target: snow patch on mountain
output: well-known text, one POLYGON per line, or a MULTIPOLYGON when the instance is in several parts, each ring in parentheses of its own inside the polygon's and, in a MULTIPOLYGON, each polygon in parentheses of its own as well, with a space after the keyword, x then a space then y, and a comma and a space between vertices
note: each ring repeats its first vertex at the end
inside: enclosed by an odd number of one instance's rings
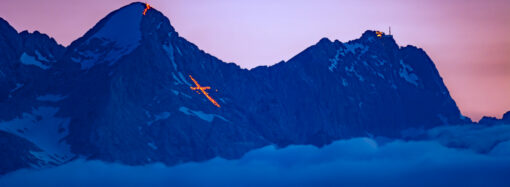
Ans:
POLYGON ((171 89, 172 93, 178 96, 181 95, 189 99, 193 98, 191 96, 184 93, 180 92, 176 90, 171 89))
POLYGON ((346 53, 347 52, 349 52, 353 54, 357 54, 356 52, 357 48, 358 49, 361 51, 358 54, 361 55, 367 52, 369 48, 360 43, 356 43, 352 42, 350 43, 345 43, 344 45, 346 53))
POLYGON ((174 84, 176 85, 183 84, 179 78, 178 79, 174 72, 171 73, 173 79, 175 80, 174 84))
POLYGON ((101 45, 106 46, 110 46, 109 48, 99 52, 95 49, 87 50, 82 52, 78 52, 77 55, 72 57, 72 60, 81 64, 81 69, 85 70, 93 67, 94 65, 103 63, 108 62, 109 67, 112 65, 123 57, 131 52, 137 47, 136 45, 126 46, 119 46, 115 43, 108 41, 101 41, 101 45))
POLYGON ((342 84, 344 87, 348 86, 348 83, 346 79, 342 78, 342 84))
POLYGON ((73 155, 70 151, 70 146, 61 140, 68 134, 68 125, 71 119, 57 117, 55 116, 59 110, 59 108, 53 107, 42 106, 33 109, 31 113, 23 113, 21 116, 9 121, 0 121, 0 131, 7 132, 18 136, 24 138, 38 146, 44 152, 31 152, 35 156, 46 163, 39 163, 39 167, 50 164, 57 164, 62 163, 73 157, 73 155))
POLYGON ((120 9, 111 16, 103 26, 86 41, 84 43, 85 49, 78 53, 77 56, 73 56, 72 60, 76 62, 80 62, 82 69, 88 69, 92 67, 97 63, 109 62, 108 65, 112 65, 125 55, 131 52, 139 46, 141 39, 141 21, 143 15, 139 12, 143 12, 143 7, 132 5, 120 9), (99 53, 97 47, 106 48, 99 53))
POLYGON ((385 77, 382 73, 378 72, 376 73, 378 77, 379 76, 381 79, 385 79, 385 77))
POLYGON ((328 67, 331 72, 333 72, 333 70, 337 68, 338 63, 339 59, 340 54, 341 55, 343 56, 343 52, 341 50, 337 50, 336 54, 334 58, 328 60, 331 62, 331 65, 328 67))
POLYGON ((413 69, 413 68, 406 64, 401 60, 400 59, 400 64, 402 67, 399 71, 399 73, 400 77, 404 78, 406 81, 416 86, 418 86, 418 78, 416 74, 412 73, 413 69))
POLYGON ((159 149, 158 148, 154 143, 155 142, 150 142, 146 144, 151 148, 155 150, 159 149))
MULTIPOLYGON (((147 126, 148 124, 149 126, 153 124, 153 123, 158 121, 161 120, 168 119, 170 117, 170 113, 168 112, 164 112, 157 114, 153 115, 153 119, 152 120, 147 122, 147 126)), ((147 115, 150 116, 150 114, 147 115)))
POLYGON ((180 56, 182 56, 183 55, 180 49, 178 49, 180 48, 176 46, 176 49, 180 56))
POLYGON ((353 74, 357 77, 359 81, 364 82, 365 79, 355 70, 353 65, 352 65, 349 67, 346 66, 345 69, 346 72, 349 72, 353 74))
POLYGON ((171 44, 167 44, 169 45, 162 45, 163 49, 166 53, 167 54, 174 69, 175 70, 177 70, 177 64, 175 63, 174 54, 173 48, 171 44))
POLYGON ((24 84, 20 83, 16 83, 16 87, 10 90, 10 93, 12 93, 18 90, 24 86, 24 84))
POLYGON ((28 53, 23 53, 20 58, 21 63, 27 65, 31 65, 36 66, 44 70, 48 69, 49 67, 42 62, 38 60, 34 57, 27 54, 28 53))
POLYGON ((112 15, 103 27, 90 38, 102 38, 116 43, 117 46, 137 46, 141 39, 141 30, 140 25, 143 15, 139 12, 143 12, 143 7, 139 6, 132 5, 120 9, 112 15))
POLYGON ((178 72, 178 75, 182 82, 184 82, 186 85, 191 86, 191 84, 186 80, 181 72, 178 72))
POLYGON ((9 93, 8 97, 11 98, 12 98, 12 94, 23 87, 25 85, 21 83, 16 83, 16 87, 10 90, 9 93))
POLYGON ((198 117, 203 120, 210 122, 212 122, 215 117, 223 120, 228 122, 230 120, 228 120, 221 116, 220 115, 212 114, 205 113, 201 111, 196 110, 192 110, 186 107, 180 107, 179 110, 180 111, 187 115, 195 116, 198 117))
POLYGON ((35 50, 35 52, 37 59, 42 60, 40 61, 50 62, 54 62, 57 60, 54 60, 54 56, 50 53, 48 54, 50 59, 51 58, 52 58, 51 60, 45 57, 37 50, 35 50))

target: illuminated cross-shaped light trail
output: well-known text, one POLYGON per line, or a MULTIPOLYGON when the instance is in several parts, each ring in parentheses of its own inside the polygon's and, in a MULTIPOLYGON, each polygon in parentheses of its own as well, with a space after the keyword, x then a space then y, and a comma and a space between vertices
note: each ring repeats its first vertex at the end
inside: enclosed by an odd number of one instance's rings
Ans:
POLYGON ((209 94, 204 90, 210 89, 210 87, 208 86, 203 87, 201 86, 200 85, 190 74, 189 76, 196 86, 197 87, 190 87, 192 91, 193 90, 200 90, 215 106, 220 107, 220 106, 214 99, 209 96, 209 94))

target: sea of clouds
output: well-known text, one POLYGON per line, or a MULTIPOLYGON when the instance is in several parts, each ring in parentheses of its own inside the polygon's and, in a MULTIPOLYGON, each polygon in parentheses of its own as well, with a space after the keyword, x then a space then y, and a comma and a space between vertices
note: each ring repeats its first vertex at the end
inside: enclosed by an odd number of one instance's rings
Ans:
POLYGON ((174 166, 166 166, 160 163, 141 166, 130 166, 117 163, 107 163, 100 161, 77 160, 57 167, 42 169, 22 169, 0 177, 0 186, 170 186, 510 186, 510 125, 487 126, 473 125, 447 126, 420 132, 402 139, 372 138, 362 137, 336 141, 326 146, 319 148, 308 145, 297 145, 280 148, 269 146, 249 152, 239 160, 228 160, 217 158, 201 163, 187 163, 174 166))

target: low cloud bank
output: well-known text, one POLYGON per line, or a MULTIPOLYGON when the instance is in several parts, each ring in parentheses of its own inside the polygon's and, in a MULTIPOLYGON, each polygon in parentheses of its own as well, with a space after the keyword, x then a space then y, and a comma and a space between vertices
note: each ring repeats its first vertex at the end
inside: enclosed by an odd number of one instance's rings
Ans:
POLYGON ((424 140, 405 141, 401 140, 390 140, 383 143, 370 138, 358 138, 337 141, 322 148, 304 145, 294 146, 278 149, 273 146, 269 146, 249 152, 240 160, 227 160, 218 158, 202 163, 188 163, 170 167, 160 164, 154 164, 142 166, 128 166, 120 164, 97 161, 77 160, 62 166, 44 169, 22 169, 6 175, 0 178, 0 186, 196 186, 510 186, 510 126, 506 125, 483 127, 470 125, 462 126, 439 127, 426 132, 428 138, 424 140))

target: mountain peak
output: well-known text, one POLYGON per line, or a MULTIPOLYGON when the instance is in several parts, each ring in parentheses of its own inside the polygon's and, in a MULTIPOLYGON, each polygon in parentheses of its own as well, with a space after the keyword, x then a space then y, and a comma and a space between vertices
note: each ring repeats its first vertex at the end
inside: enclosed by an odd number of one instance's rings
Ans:
POLYGON ((371 30, 366 30, 359 39, 361 41, 364 43, 368 43, 383 47, 391 50, 398 49, 399 47, 392 35, 390 35, 381 31, 371 30), (380 35, 378 35, 378 32, 381 32, 380 35))
POLYGON ((38 40, 42 40, 51 42, 57 45, 61 48, 63 48, 65 47, 61 45, 57 43, 57 42, 54 38, 47 35, 48 34, 41 33, 38 31, 37 30, 31 33, 29 31, 25 30, 20 33, 19 34, 24 41, 28 39, 29 38, 33 38, 38 40))
MULTIPOLYGON (((362 34, 361 38, 377 37, 377 33, 376 32, 378 31, 371 30, 367 30, 362 34)), ((383 35, 384 37, 384 32, 383 35)))
MULTIPOLYGON (((139 46, 141 42, 143 33, 148 29, 142 27, 148 24, 142 24, 144 19, 154 19, 154 17, 165 17, 159 12, 152 8, 144 15, 144 11, 146 8, 146 3, 135 2, 114 11, 101 20, 90 30, 82 37, 71 44, 69 48, 71 52, 71 59, 76 62, 81 62, 81 69, 89 69, 97 63, 110 62, 110 65, 125 55, 128 54, 139 46), (99 53, 96 52, 97 48, 105 48, 99 53), (82 52, 75 53, 75 52, 80 51, 82 52)), ((155 28, 158 26, 152 26, 155 28)))
POLYGON ((321 43, 332 43, 332 42, 329 38, 325 37, 324 37, 320 39, 318 43, 318 44, 321 43))
POLYGON ((144 9, 145 9, 145 4, 140 2, 135 2, 128 5, 122 7, 110 13, 102 19, 91 29, 82 37, 71 44, 71 49, 82 43, 94 38, 100 38, 108 40, 122 44, 129 44, 134 42, 140 40, 141 36, 140 27, 144 9))
POLYGON ((2 63, 10 63, 14 62, 17 57, 21 52, 21 39, 18 34, 16 30, 5 20, 1 18, 0 19, 0 64, 5 65, 2 63))
POLYGON ((148 29, 144 27, 152 27, 148 30, 156 30, 152 28, 160 28, 162 20, 167 20, 170 32, 174 31, 167 18, 159 11, 152 7, 147 12, 144 16, 143 12, 146 8, 146 3, 134 2, 118 9, 110 13, 102 19, 82 37, 72 43, 69 47, 72 49, 77 47, 84 43, 90 42, 90 40, 97 39, 107 40, 115 43, 120 46, 130 46, 137 45, 142 38, 142 32, 148 29), (148 21, 153 25, 143 24, 144 20, 150 20, 148 21), (155 20, 159 22, 158 24, 152 24, 156 22, 152 20, 155 20))
POLYGON ((9 23, 4 19, 1 17, 0 18, 0 29, 4 28, 4 27, 8 28, 11 27, 9 23))
MULTIPOLYGON (((368 134, 390 137, 399 135, 401 131, 409 128, 424 129, 447 123, 458 124, 462 123, 459 110, 450 96, 430 58, 423 52, 408 48, 399 49, 390 35, 378 37, 374 31, 366 31, 361 38, 342 43, 325 38, 289 60, 269 67, 262 67, 246 70, 232 64, 227 64, 203 51, 177 34, 163 14, 152 8, 143 15, 146 5, 138 2, 130 4, 110 13, 83 36, 68 47, 62 57, 48 39, 38 40, 40 34, 20 33, 25 38, 35 38, 24 44, 11 38, 22 38, 12 29, 13 36, 9 36, 9 32, 0 32, 0 100, 7 112, 0 112, 2 123, 18 124, 37 127, 45 132, 65 133, 64 142, 70 146, 70 151, 78 157, 115 161, 131 164, 142 164, 153 162, 172 164, 190 161, 201 161, 219 156, 227 158, 238 158, 248 150, 270 144, 281 146, 293 144, 310 144, 322 146, 336 139, 368 134), (190 87, 193 82, 185 75, 193 75, 200 84, 212 87, 209 93, 223 108, 218 108, 211 104, 205 96, 196 94, 190 87), (39 128, 52 121, 61 125, 57 128, 39 128), (4 38, 21 47, 15 50, 4 38), (50 71, 41 71, 32 65, 44 68, 51 66, 50 71), (25 65, 6 64, 2 62, 20 62, 25 65), (58 60, 53 63, 50 54, 58 60)), ((1 22, 0 29, 7 28, 1 22)), ((52 151, 44 154, 54 155, 52 151)))
POLYGON ((510 111, 509 111, 505 113, 502 118, 504 120, 510 122, 510 111))
POLYGON ((7 38, 4 40, 15 38, 14 35, 17 35, 17 32, 7 21, 0 17, 0 39, 2 36, 7 38), (10 37, 7 37, 8 36, 10 37))
POLYGON ((141 3, 133 3, 115 11, 107 16, 107 20, 105 24, 91 37, 94 38, 106 38, 117 43, 117 44, 125 46, 126 45, 134 45, 134 43, 139 41, 141 38, 140 24, 142 19, 142 13, 145 8, 141 3))

